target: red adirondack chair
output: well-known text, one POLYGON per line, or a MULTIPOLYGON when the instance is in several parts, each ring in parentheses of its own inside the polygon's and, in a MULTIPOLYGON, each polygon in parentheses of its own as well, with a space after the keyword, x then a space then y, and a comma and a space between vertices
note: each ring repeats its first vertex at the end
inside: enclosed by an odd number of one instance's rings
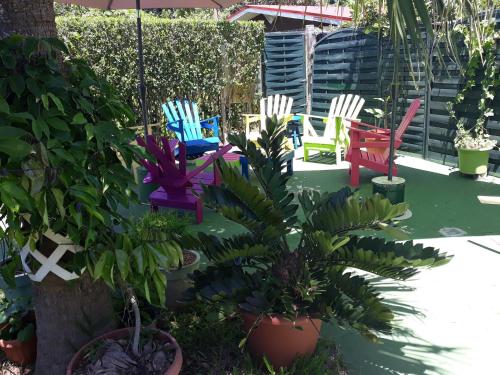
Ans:
POLYGON ((148 170, 148 175, 144 178, 144 183, 154 183, 161 186, 150 194, 149 200, 151 205, 152 210, 157 211, 159 206, 190 210, 194 210, 196 214, 197 223, 201 223, 203 218, 203 204, 201 199, 197 194, 202 192, 201 184, 210 185, 220 185, 220 176, 216 167, 213 168, 213 172, 203 172, 206 168, 212 164, 221 156, 230 150, 233 146, 229 144, 221 148, 210 156, 202 165, 190 171, 187 171, 186 162, 186 145, 178 140, 169 140, 163 137, 157 142, 153 136, 148 136, 147 144, 144 139, 139 137, 137 139, 138 144, 145 148, 156 158, 157 162, 155 163, 145 159, 141 160, 142 165, 148 170), (176 162, 175 148, 179 144, 178 165, 176 162))
MULTIPOLYGON (((349 171, 350 175, 350 184, 358 187, 360 175, 359 168, 362 166, 381 173, 388 174, 389 170, 390 134, 390 129, 381 129, 375 126, 367 124, 354 120, 350 120, 352 125, 349 127, 350 145, 345 160, 351 163, 349 171), (368 130, 362 129, 361 127, 367 128, 368 130)), ((414 99, 401 122, 395 132, 395 139, 394 148, 398 149, 402 142, 402 137, 415 115, 421 103, 419 99, 414 99)), ((393 175, 397 175, 397 167, 394 162, 392 170, 393 175)))

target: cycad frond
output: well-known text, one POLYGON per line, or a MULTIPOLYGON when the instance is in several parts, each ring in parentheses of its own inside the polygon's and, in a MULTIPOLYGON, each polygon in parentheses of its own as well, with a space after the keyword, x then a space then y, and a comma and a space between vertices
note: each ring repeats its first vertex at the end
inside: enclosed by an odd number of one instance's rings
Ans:
POLYGON ((317 230, 322 230, 334 234, 341 234, 356 230, 367 229, 379 229, 378 225, 403 214, 409 206, 405 203, 392 205, 389 200, 378 194, 365 199, 360 198, 357 194, 348 197, 343 204, 338 204, 335 206, 331 204, 322 204, 311 214, 311 222, 313 227, 317 230))
POLYGON ((435 267, 446 263, 451 259, 446 254, 440 253, 437 249, 430 247, 424 247, 419 244, 413 244, 412 240, 403 243, 395 242, 387 242, 381 238, 369 237, 360 238, 351 236, 351 240, 333 253, 329 259, 332 265, 351 267, 359 269, 385 277, 396 279, 404 280, 420 272, 416 267, 435 267))
POLYGON ((232 168, 222 161, 219 165, 220 171, 223 181, 223 185, 219 186, 212 185, 203 187, 204 191, 204 199, 207 205, 215 209, 220 212, 230 220, 234 220, 243 225, 253 232, 262 232, 266 226, 270 226, 276 228, 281 234, 287 230, 284 224, 284 215, 279 210, 275 208, 273 201, 271 200, 255 186, 251 184, 234 168, 232 168))
POLYGON ((294 194, 289 192, 286 185, 289 179, 289 175, 282 173, 286 166, 286 162, 284 158, 286 150, 284 146, 286 142, 286 124, 282 121, 278 121, 276 116, 267 119, 267 130, 262 131, 261 135, 256 142, 246 139, 243 134, 237 135, 230 135, 229 140, 232 144, 239 148, 242 153, 248 160, 251 165, 264 194, 273 202, 275 208, 282 212, 287 226, 292 226, 297 220, 295 214, 298 207, 296 204, 292 204, 294 198, 294 194))
POLYGON ((196 237, 186 236, 185 241, 186 246, 194 248, 203 252, 209 260, 215 263, 225 263, 243 257, 272 257, 272 253, 267 245, 259 243, 253 235, 249 234, 244 234, 238 235, 228 238, 220 238, 216 236, 199 233, 196 237))
POLYGON ((391 322, 394 316, 390 308, 384 304, 382 299, 374 288, 370 286, 369 282, 362 277, 349 272, 342 273, 332 272, 329 275, 331 282, 326 294, 329 298, 334 315, 341 324, 347 324, 356 328, 363 334, 371 338, 375 338, 374 331, 386 333, 390 332, 391 328, 391 322))

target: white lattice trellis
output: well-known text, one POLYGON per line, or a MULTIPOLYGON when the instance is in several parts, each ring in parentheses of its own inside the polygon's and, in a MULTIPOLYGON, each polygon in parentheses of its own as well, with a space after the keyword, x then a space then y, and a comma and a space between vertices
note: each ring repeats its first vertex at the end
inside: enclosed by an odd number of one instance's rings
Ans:
POLYGON ((51 272, 65 281, 76 279, 79 277, 76 273, 68 271, 58 264, 59 261, 65 254, 68 251, 74 254, 84 249, 83 247, 76 245, 68 238, 48 230, 44 235, 46 237, 58 245, 51 254, 47 257, 37 250, 31 250, 28 243, 22 248, 20 253, 23 266, 30 279, 36 282, 40 282, 51 272), (27 262, 28 257, 32 257, 41 264, 40 268, 34 274, 27 262))

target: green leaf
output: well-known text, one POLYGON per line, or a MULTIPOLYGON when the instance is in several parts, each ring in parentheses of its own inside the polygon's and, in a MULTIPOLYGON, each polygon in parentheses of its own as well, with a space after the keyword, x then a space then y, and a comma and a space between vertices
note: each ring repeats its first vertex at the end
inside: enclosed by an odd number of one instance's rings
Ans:
POLYGON ((42 94, 41 97, 42 102, 45 109, 48 110, 49 110, 49 99, 47 95, 46 94, 42 94))
POLYGON ((0 139, 3 138, 18 138, 28 134, 25 130, 22 129, 17 127, 7 126, 2 126, 1 129, 0 135, 0 139))
POLYGON ((133 251, 133 255, 135 259, 137 270, 141 275, 143 275, 145 270, 144 253, 144 247, 142 246, 137 246, 133 251))
POLYGON ((24 158, 29 155, 32 150, 31 145, 22 140, 16 139, 0 139, 0 152, 9 156, 14 160, 20 160, 24 158))
POLYGON ((81 112, 78 112, 73 118, 71 124, 76 125, 81 125, 87 123, 87 121, 84 116, 81 112))
POLYGON ((24 78, 20 75, 16 74, 9 77, 9 85, 12 91, 19 97, 22 95, 25 89, 25 82, 24 78))
POLYGON ((379 223, 378 226, 385 232, 394 239, 402 241, 409 240, 410 238, 408 234, 401 229, 388 224, 383 223, 379 223))
POLYGON ((115 249, 115 254, 116 260, 120 273, 122 280, 126 280, 129 274, 130 270, 130 261, 127 252, 121 249, 115 249))
POLYGON ((52 117, 48 119, 47 120, 48 124, 55 129, 63 131, 69 132, 70 130, 66 122, 60 118, 58 117, 52 117))
POLYGON ((144 282, 143 288, 145 297, 148 302, 151 303, 150 291, 148 281, 147 283, 147 279, 145 279, 144 282))
POLYGON ((156 270, 154 274, 152 276, 153 281, 161 306, 165 305, 166 296, 165 293, 166 293, 167 279, 165 275, 161 271, 157 270, 156 270))
POLYGON ((52 93, 48 92, 50 93, 47 94, 49 98, 53 101, 57 108, 61 113, 65 114, 64 107, 61 101, 57 96, 52 93))
POLYGON ((33 210, 32 197, 20 186, 12 181, 4 181, 0 183, 0 190, 2 193, 2 197, 4 198, 6 193, 17 201, 24 207, 29 210, 33 210))
POLYGON ((35 327, 33 323, 29 323, 18 332, 17 336, 17 340, 24 342, 28 341, 34 337, 35 333, 35 327))
POLYGON ((51 190, 54 197, 56 201, 56 203, 59 213, 60 214, 63 219, 66 215, 66 211, 64 205, 64 194, 60 189, 56 188, 52 188, 51 190))
POLYGON ((109 275, 112 269, 112 266, 115 260, 115 255, 109 250, 105 250, 100 256, 96 264, 95 265, 93 275, 95 280, 102 278, 104 279, 107 278, 109 279, 109 275))
POLYGON ((7 102, 4 98, 0 96, 0 113, 5 113, 9 114, 10 112, 9 104, 7 102))
POLYGON ((42 91, 40 87, 37 83, 33 78, 28 78, 26 81, 26 85, 29 91, 36 97, 40 97, 42 93, 42 91))

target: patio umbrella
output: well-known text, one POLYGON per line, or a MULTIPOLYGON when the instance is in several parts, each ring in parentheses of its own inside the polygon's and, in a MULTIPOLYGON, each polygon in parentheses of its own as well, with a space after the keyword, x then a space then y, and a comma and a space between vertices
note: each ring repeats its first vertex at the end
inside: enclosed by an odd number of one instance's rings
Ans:
POLYGON ((78 5, 93 8, 112 10, 113 9, 137 9, 137 32, 138 42, 137 46, 138 50, 139 72, 139 84, 142 118, 144 129, 144 136, 148 135, 147 105, 146 100, 146 88, 144 74, 144 64, 141 17, 141 9, 176 8, 204 8, 221 9, 241 2, 243 0, 55 0, 60 3, 78 5))

